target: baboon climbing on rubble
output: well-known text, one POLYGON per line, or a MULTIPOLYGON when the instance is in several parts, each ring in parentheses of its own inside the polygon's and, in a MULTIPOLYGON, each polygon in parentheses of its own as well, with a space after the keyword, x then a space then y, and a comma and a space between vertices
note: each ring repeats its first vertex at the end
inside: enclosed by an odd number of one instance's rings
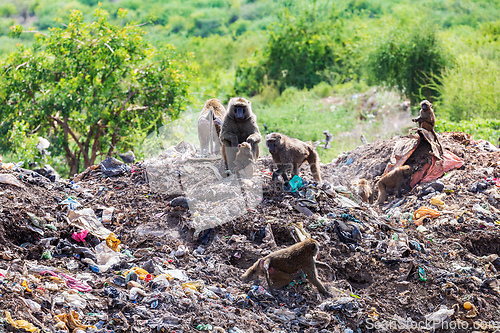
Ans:
MULTIPOLYGON (((423 128, 432 133, 437 144, 439 149, 440 154, 443 155, 443 148, 437 134, 434 129, 435 124, 436 120, 435 114, 431 103, 427 100, 425 100, 420 103, 421 108, 419 117, 411 119, 412 121, 418 123, 419 128, 423 128)), ((442 158, 442 156, 435 156, 439 158, 442 158)))
POLYGON ((379 191, 378 202, 379 204, 383 204, 387 198, 387 188, 395 188, 397 195, 397 197, 401 197, 401 189, 404 182, 406 178, 407 178, 413 174, 413 169, 408 165, 403 165, 391 171, 379 179, 378 183, 378 187, 379 191))
POLYGON ((253 177, 254 169, 254 161, 251 146, 248 142, 244 142, 238 145, 238 151, 235 158, 235 163, 236 169, 240 177, 249 178, 253 177))
POLYGON ((358 184, 358 193, 362 200, 363 201, 372 204, 373 202, 372 190, 368 183, 369 182, 365 179, 359 179, 358 184))
POLYGON ((293 138, 290 138, 283 134, 277 133, 271 133, 266 136, 266 145, 268 148, 278 168, 273 174, 273 181, 281 174, 285 182, 288 181, 287 171, 291 171, 292 175, 298 175, 300 165, 306 160, 309 164, 313 178, 317 182, 321 182, 320 167, 320 160, 316 151, 312 145, 293 138))
POLYGON ((251 145, 253 157, 255 161, 259 156, 259 149, 258 144, 262 138, 257 123, 255 114, 252 111, 251 102, 241 97, 235 97, 230 99, 227 112, 222 124, 222 128, 220 136, 220 140, 222 145, 222 153, 227 169, 234 169, 235 165, 234 164, 235 157, 238 150, 238 145, 246 141, 251 145))
POLYGON ((266 256, 256 261, 241 277, 242 281, 248 281, 256 279, 260 276, 265 276, 268 286, 272 292, 276 289, 284 287, 293 280, 293 274, 301 270, 305 273, 308 280, 317 287, 320 292, 325 296, 332 296, 318 279, 316 267, 332 270, 330 266, 323 262, 315 261, 315 257, 319 250, 319 243, 313 239, 309 238, 303 241, 286 248, 273 252, 266 256))
POLYGON ((420 103, 421 108, 420 111, 420 116, 416 118, 413 118, 412 121, 418 123, 419 128, 423 128, 435 134, 434 129, 436 118, 433 110, 432 105, 428 100, 425 100, 420 103))
POLYGON ((222 126, 222 121, 226 113, 226 111, 219 99, 208 99, 205 103, 198 120, 198 135, 200 143, 200 149, 202 154, 212 153, 219 154, 221 150, 221 146, 219 138, 222 126))

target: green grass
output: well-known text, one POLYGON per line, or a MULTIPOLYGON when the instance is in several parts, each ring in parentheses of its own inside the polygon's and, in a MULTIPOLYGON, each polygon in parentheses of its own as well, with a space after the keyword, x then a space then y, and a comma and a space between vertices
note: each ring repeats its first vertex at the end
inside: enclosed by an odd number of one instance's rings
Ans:
POLYGON ((440 121, 438 120, 436 124, 435 128, 437 132, 462 132, 470 134, 475 140, 483 139, 490 142, 495 145, 498 145, 498 141, 500 137, 500 120, 496 119, 476 119, 471 121, 464 120, 457 122, 448 121, 444 120, 440 121))

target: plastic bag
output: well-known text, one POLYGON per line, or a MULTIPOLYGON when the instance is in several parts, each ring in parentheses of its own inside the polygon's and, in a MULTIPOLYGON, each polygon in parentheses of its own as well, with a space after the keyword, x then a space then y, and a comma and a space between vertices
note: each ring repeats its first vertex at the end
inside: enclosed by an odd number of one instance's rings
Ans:
POLYGON ((442 328, 443 324, 449 317, 449 316, 453 315, 455 311, 452 309, 448 310, 446 306, 443 306, 437 311, 431 314, 426 315, 425 318, 431 328, 435 329, 440 328, 442 328))
POLYGON ((112 157, 109 157, 102 161, 100 165, 101 169, 102 172, 105 176, 110 177, 118 176, 124 173, 129 172, 131 171, 131 167, 125 164, 117 159, 112 157))
POLYGON ((91 234, 101 239, 106 239, 111 233, 111 231, 104 227, 100 221, 97 218, 93 210, 89 208, 85 208, 77 211, 70 211, 67 219, 69 224, 75 226, 79 228, 88 230, 91 234))
POLYGON ((4 313, 5 319, 6 321, 17 329, 22 329, 29 332, 36 332, 36 333, 40 332, 40 330, 32 324, 27 321, 23 320, 18 320, 14 321, 11 317, 11 315, 9 311, 5 310, 4 313))
POLYGON ((88 233, 89 232, 85 229, 81 231, 77 233, 78 232, 74 232, 71 237, 73 239, 78 242, 84 242, 86 237, 88 233))
POLYGON ((117 252, 119 248, 121 241, 115 237, 114 233, 110 233, 106 240, 105 240, 108 247, 112 249, 113 251, 117 252))
POLYGON ((105 272, 112 266, 120 262, 121 260, 126 258, 126 256, 118 252, 113 251, 106 243, 107 242, 103 241, 95 247, 96 255, 96 262, 100 272, 105 272))
POLYGON ((14 175, 10 174, 0 174, 0 183, 11 185, 18 187, 23 188, 25 187, 23 183, 18 180, 14 175))
POLYGON ((57 328, 69 330, 71 332, 73 332, 79 329, 84 331, 88 328, 92 328, 96 329, 96 327, 92 325, 85 325, 81 323, 80 322, 78 313, 72 310, 70 313, 64 314, 55 315, 54 318, 55 318, 57 322, 56 326, 57 328))

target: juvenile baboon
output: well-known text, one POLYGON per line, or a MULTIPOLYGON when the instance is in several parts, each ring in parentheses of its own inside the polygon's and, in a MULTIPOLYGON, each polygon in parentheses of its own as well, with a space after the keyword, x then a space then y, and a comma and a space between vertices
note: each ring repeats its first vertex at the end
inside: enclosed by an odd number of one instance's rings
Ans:
MULTIPOLYGON (((434 129, 436 119, 434 111, 430 102, 425 100, 420 103, 421 108, 420 111, 420 116, 411 120, 418 123, 419 128, 423 128, 432 133, 437 144, 440 154, 443 155, 443 148, 439 139, 434 129)), ((442 159, 442 156, 435 156, 439 159, 442 159)))
POLYGON ((420 116, 416 118, 413 118, 412 121, 418 123, 419 128, 423 128, 431 132, 435 133, 434 129, 436 118, 430 102, 426 100, 425 100, 420 103, 421 108, 420 111, 420 116))
POLYGON ((220 154, 221 148, 219 137, 221 132, 222 120, 227 112, 219 99, 208 99, 205 103, 198 120, 198 135, 200 143, 200 149, 202 154, 213 153, 220 154))
POLYGON ((412 175, 413 171, 411 167, 407 165, 403 165, 391 171, 385 175, 379 180, 378 185, 379 190, 378 203, 380 204, 384 203, 387 198, 387 188, 395 188, 399 198, 401 195, 401 188, 406 178, 412 175))
POLYGON ((330 149, 331 142, 333 141, 333 134, 330 133, 329 130, 326 130, 322 132, 325 136, 325 144, 324 148, 326 149, 330 149))
POLYGON ((244 142, 238 145, 238 151, 235 158, 235 163, 239 176, 245 178, 249 178, 253 177, 254 169, 254 161, 251 146, 248 142, 244 142))
POLYGON ((220 140, 222 144, 222 153, 227 169, 233 169, 235 157, 240 143, 247 142, 252 146, 252 153, 255 161, 259 156, 259 149, 258 144, 261 140, 261 135, 257 123, 255 114, 252 111, 251 102, 241 97, 230 98, 227 112, 224 118, 220 135, 220 140))
POLYGON ((260 276, 265 276, 266 280, 271 291, 278 288, 282 288, 292 281, 293 274, 301 270, 305 273, 307 278, 312 284, 316 286, 321 293, 326 296, 332 296, 317 278, 316 266, 327 269, 331 271, 331 267, 325 263, 314 260, 319 250, 319 243, 313 239, 309 238, 303 241, 286 248, 271 253, 263 258, 256 261, 241 277, 242 281, 248 281, 256 279, 260 276))
POLYGON ((373 203, 373 199, 371 187, 369 185, 367 180, 365 179, 360 179, 358 182, 358 193, 360 197, 361 197, 363 201, 371 204, 373 203))
POLYGON ((318 155, 314 148, 311 144, 303 142, 297 139, 286 137, 288 136, 278 133, 271 133, 266 136, 266 144, 278 168, 273 174, 273 181, 281 174, 285 181, 288 181, 287 171, 291 171, 292 175, 298 175, 299 167, 306 159, 310 166, 311 172, 315 181, 321 183, 321 179, 319 166, 320 160, 318 155))

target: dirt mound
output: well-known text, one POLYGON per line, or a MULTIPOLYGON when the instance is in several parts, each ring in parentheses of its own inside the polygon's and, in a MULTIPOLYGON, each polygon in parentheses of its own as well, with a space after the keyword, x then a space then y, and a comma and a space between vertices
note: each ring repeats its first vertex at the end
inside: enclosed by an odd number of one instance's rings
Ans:
POLYGON ((48 332, 85 330, 89 332, 187 332, 207 330, 226 332, 420 332, 426 328, 443 332, 496 331, 499 319, 500 183, 499 151, 488 152, 461 132, 440 134, 442 146, 464 160, 463 167, 447 172, 441 179, 407 189, 401 199, 389 195, 389 202, 383 206, 364 204, 357 195, 354 182, 361 177, 372 181, 384 172, 398 138, 361 146, 321 168, 324 184, 314 184, 306 163, 300 172, 304 183, 293 193, 271 183, 269 167, 273 163, 268 155, 258 160, 255 178, 242 181, 224 174, 220 160, 208 161, 193 155, 171 154, 165 157, 161 171, 165 186, 153 186, 147 163, 138 163, 114 177, 107 177, 98 166, 87 170, 70 181, 52 182, 28 171, 0 171, 0 175, 13 175, 23 186, 10 185, 0 177, 0 275, 3 309, 10 313, 12 320, 2 321, 3 329, 13 331, 22 327, 48 332), (333 271, 318 269, 319 278, 334 296, 326 299, 299 273, 287 287, 270 294, 264 279, 245 284, 238 277, 257 259, 277 249, 294 244, 305 231, 321 243, 318 259, 330 265, 333 271), (243 196, 256 186, 261 192, 256 204, 241 206, 239 194, 218 196, 229 188, 243 196), (239 205, 231 219, 207 225, 232 206, 239 205), (78 241, 83 228, 76 225, 85 225, 88 233, 82 242, 78 241), (473 309, 464 309, 464 302, 471 302, 473 309), (174 191, 168 179, 182 190, 174 191), (205 183, 213 185, 209 194, 205 183))

